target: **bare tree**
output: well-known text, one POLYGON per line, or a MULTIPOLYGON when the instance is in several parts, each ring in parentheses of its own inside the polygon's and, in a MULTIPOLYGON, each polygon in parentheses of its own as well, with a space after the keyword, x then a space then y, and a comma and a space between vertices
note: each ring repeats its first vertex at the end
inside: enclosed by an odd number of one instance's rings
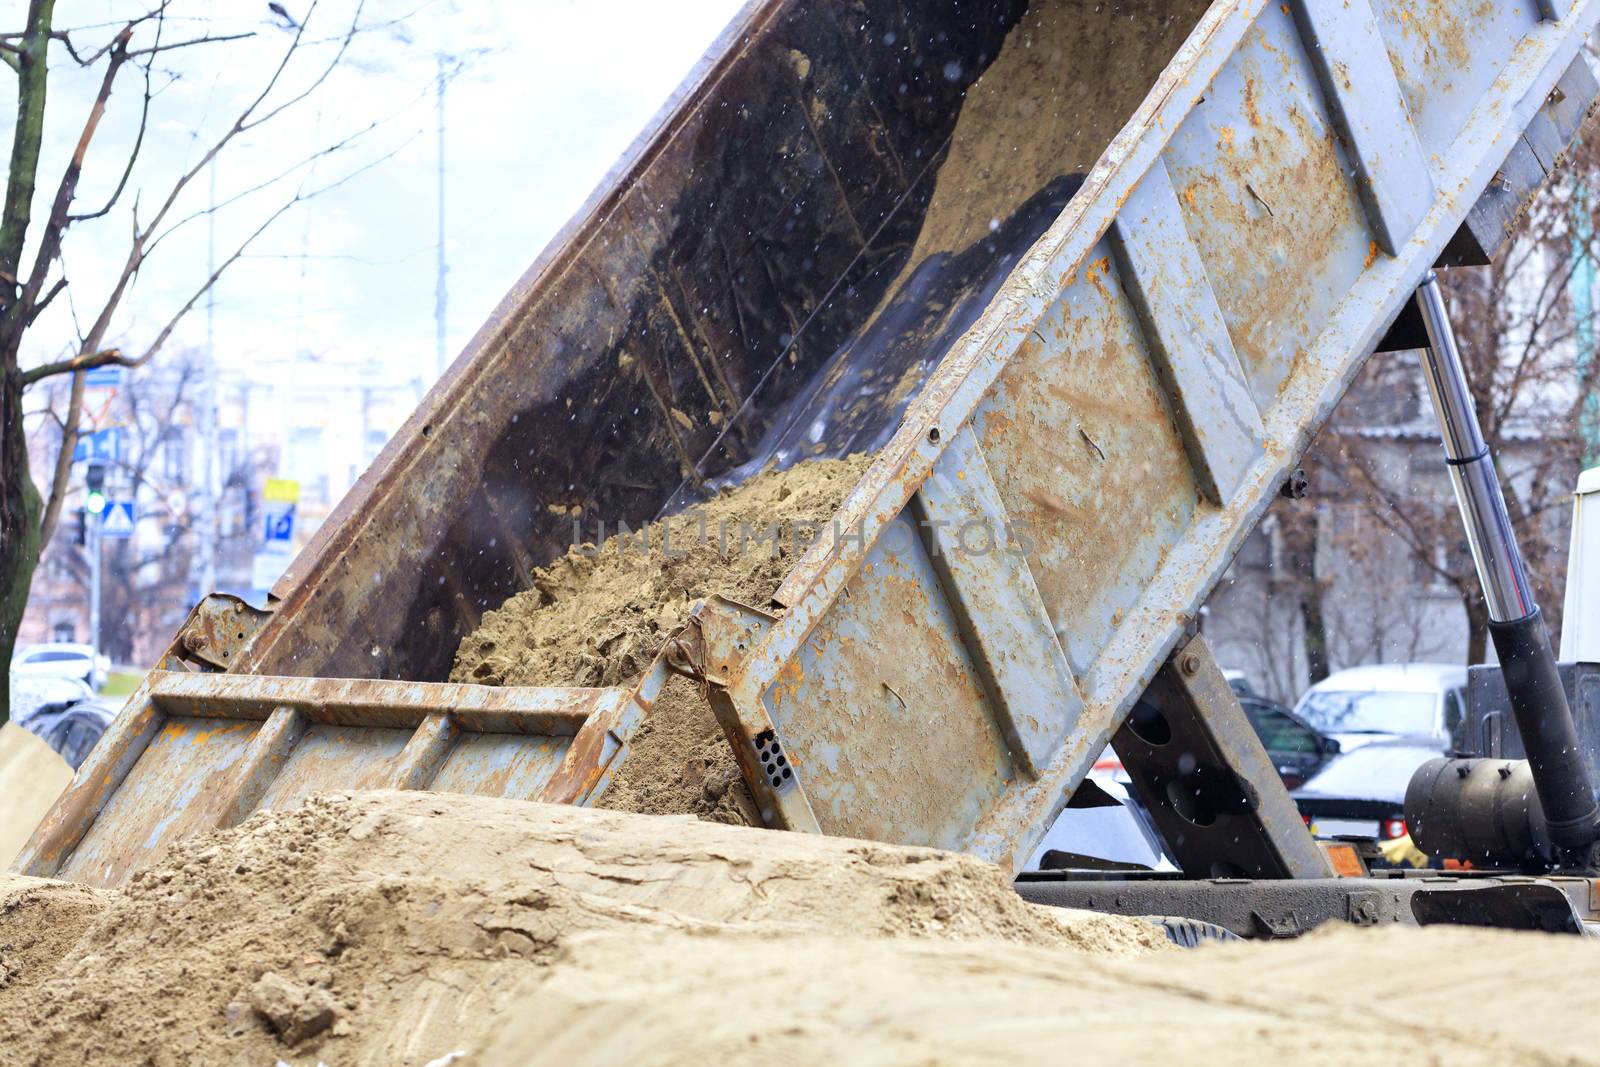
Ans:
MULTIPOLYGON (((266 231, 295 205, 345 182, 373 162, 314 188, 310 175, 314 161, 351 147, 379 124, 370 123, 209 207, 186 211, 186 193, 220 154, 318 92, 347 57, 352 41, 363 28, 361 0, 336 32, 317 38, 319 0, 313 0, 298 21, 272 4, 284 42, 259 91, 168 181, 153 192, 134 180, 157 104, 161 58, 181 49, 230 48, 254 33, 173 35, 171 9, 179 0, 165 0, 117 26, 93 45, 85 43, 86 31, 62 30, 54 22, 54 0, 29 0, 24 27, 0 34, 0 57, 16 76, 17 109, 0 230, 0 658, 10 659, 41 547, 49 542, 61 513, 82 416, 85 372, 98 366, 143 366, 161 350, 181 321, 266 231), (233 208, 250 211, 258 193, 280 190, 277 201, 177 307, 167 309, 151 339, 132 352, 114 343, 130 289, 171 236, 208 214, 233 208), (47 111, 47 72, 52 59, 100 71, 99 88, 78 131, 76 145, 40 219, 36 221, 41 147, 55 111, 47 111), (70 376, 70 392, 60 419, 60 446, 42 493, 32 480, 23 419, 24 391, 56 376, 70 376), (113 90, 131 82, 140 94, 137 123, 128 152, 107 154, 106 174, 118 176, 106 201, 81 207, 76 197, 91 162, 113 90), (97 294, 74 289, 61 254, 68 229, 98 225, 105 246, 126 239, 126 250, 108 288, 97 294), (72 304, 77 333, 72 348, 57 358, 24 367, 25 344, 40 317, 63 293, 72 304), (114 229, 111 223, 126 218, 127 230, 114 229)), ((0 686, 0 723, 8 716, 9 693, 0 686)), ((204 8, 181 24, 204 21, 204 8)))
MULTIPOLYGON (((1567 536, 1561 518, 1585 454, 1584 412, 1593 403, 1600 366, 1591 350, 1593 322, 1580 322, 1568 294, 1579 259, 1600 255, 1593 237, 1594 200, 1589 191, 1600 189, 1600 135, 1590 122, 1562 173, 1538 195, 1500 255, 1489 266, 1442 272, 1441 279, 1484 438, 1497 457, 1508 510, 1548 619, 1558 625, 1567 536)), ((1435 422, 1414 354, 1391 353, 1374 356, 1311 450, 1332 498, 1364 510, 1386 534, 1400 543, 1424 583, 1448 589, 1459 598, 1467 620, 1468 662, 1483 662, 1487 649, 1487 613, 1438 447, 1431 439, 1435 422), (1400 397, 1411 398, 1410 450, 1398 443, 1406 438, 1394 407, 1400 397), (1374 416, 1373 404, 1389 408, 1374 416)))

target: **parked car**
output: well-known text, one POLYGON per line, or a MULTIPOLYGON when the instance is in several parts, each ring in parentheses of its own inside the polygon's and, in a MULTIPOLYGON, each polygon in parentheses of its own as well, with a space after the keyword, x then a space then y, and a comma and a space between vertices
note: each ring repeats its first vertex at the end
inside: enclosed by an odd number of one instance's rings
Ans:
POLYGON ((10 668, 11 674, 75 678, 81 680, 93 690, 97 690, 105 684, 109 671, 109 660, 103 656, 97 656, 92 646, 86 644, 66 643, 44 643, 22 647, 14 653, 10 668))
POLYGON ((1221 670, 1224 678, 1237 695, 1241 697, 1260 695, 1258 689, 1248 674, 1242 670, 1225 668, 1221 670))
POLYGON ((9 680, 12 719, 21 727, 42 738, 76 770, 109 726, 119 709, 111 703, 98 698, 81 679, 12 673, 9 680))
POLYGON ((1322 733, 1287 707, 1258 696, 1240 696, 1240 704, 1287 788, 1292 790, 1300 786, 1342 749, 1339 741, 1322 733))
POLYGON ((1416 768, 1440 754, 1437 738, 1431 735, 1374 741, 1331 759, 1292 795, 1315 835, 1326 838, 1357 837, 1388 841, 1405 837, 1408 833, 1404 820, 1404 794, 1416 768))
POLYGON ((1463 746, 1462 733, 1465 719, 1467 672, 1463 665, 1417 663, 1366 666, 1340 670, 1307 690, 1294 709, 1299 718, 1323 734, 1334 738, 1347 753, 1361 746, 1396 738, 1428 738, 1435 754, 1463 746))

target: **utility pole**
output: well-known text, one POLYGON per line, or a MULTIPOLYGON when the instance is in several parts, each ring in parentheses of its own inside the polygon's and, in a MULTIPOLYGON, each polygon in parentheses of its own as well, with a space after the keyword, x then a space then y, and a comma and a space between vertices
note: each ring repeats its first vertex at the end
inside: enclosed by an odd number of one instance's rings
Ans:
POLYGON ((89 566, 89 638, 96 664, 102 647, 101 636, 101 596, 102 574, 102 526, 104 513, 103 509, 88 516, 87 527, 89 566))
MULTIPOLYGON (((217 588, 218 498, 220 494, 217 457, 218 447, 218 372, 214 343, 215 284, 207 290, 205 354, 197 417, 201 449, 201 483, 197 501, 196 545, 200 566, 198 597, 203 598, 217 588)), ((216 166, 214 160, 210 166, 210 211, 208 215, 208 279, 215 275, 216 166)))
POLYGON ((436 303, 436 370, 438 376, 442 376, 447 366, 446 332, 447 299, 445 227, 445 102, 448 57, 442 52, 437 54, 437 135, 438 151, 437 174, 437 215, 438 225, 436 303))

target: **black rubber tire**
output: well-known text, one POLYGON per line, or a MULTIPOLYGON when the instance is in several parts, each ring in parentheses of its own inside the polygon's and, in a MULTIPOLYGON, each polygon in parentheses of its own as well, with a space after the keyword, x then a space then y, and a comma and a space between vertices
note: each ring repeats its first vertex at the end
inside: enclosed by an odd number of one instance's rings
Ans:
POLYGON ((1148 916, 1149 921, 1162 928, 1171 942, 1180 948, 1195 948, 1207 942, 1226 942, 1242 940, 1239 936, 1222 926, 1190 918, 1174 916, 1148 916))

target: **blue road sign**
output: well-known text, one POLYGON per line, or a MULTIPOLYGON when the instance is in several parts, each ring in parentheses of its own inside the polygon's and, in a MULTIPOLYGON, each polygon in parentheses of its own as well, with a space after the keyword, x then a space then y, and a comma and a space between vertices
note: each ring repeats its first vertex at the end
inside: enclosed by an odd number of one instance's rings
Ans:
POLYGON ((101 523, 101 537, 111 539, 126 539, 131 537, 135 529, 136 515, 134 500, 108 501, 101 523))
POLYGON ((121 386, 125 368, 115 365, 110 365, 92 368, 85 372, 84 383, 87 387, 116 388, 121 386))
POLYGON ((292 543, 295 513, 293 504, 277 504, 269 503, 264 512, 264 523, 263 540, 266 545, 282 544, 286 545, 292 543))
POLYGON ((113 463, 118 460, 120 453, 121 427, 113 427, 80 435, 75 445, 73 457, 74 463, 90 460, 113 463))

